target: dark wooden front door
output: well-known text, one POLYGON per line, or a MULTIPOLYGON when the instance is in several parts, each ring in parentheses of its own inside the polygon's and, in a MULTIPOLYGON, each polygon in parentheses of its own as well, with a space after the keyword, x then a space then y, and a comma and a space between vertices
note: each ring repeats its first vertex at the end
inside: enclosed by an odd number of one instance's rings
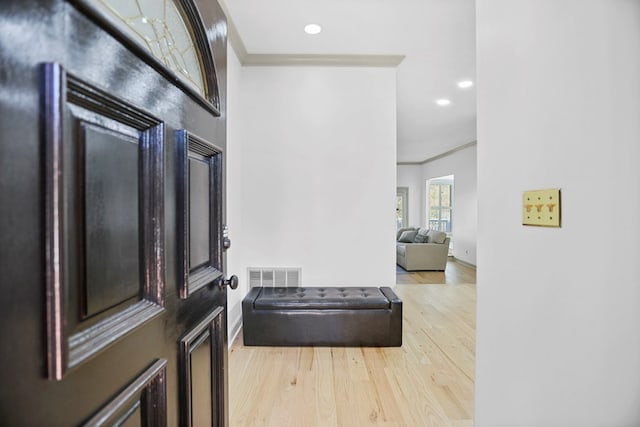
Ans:
POLYGON ((39 426, 119 425, 128 426, 214 426, 227 424, 227 358, 226 299, 224 223, 224 159, 226 144, 226 19, 215 1, 183 0, 132 1, 92 0, 2 0, 0 7, 0 389, 0 426, 39 426))

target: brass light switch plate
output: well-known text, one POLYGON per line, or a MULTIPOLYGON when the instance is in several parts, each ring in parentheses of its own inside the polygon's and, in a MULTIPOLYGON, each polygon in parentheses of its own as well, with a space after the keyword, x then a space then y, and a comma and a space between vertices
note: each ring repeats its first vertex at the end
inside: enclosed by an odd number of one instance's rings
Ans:
POLYGON ((548 190, 525 191, 523 194, 522 213, 523 211, 522 224, 526 225, 552 227, 560 227, 561 212, 560 189, 546 189, 548 190))

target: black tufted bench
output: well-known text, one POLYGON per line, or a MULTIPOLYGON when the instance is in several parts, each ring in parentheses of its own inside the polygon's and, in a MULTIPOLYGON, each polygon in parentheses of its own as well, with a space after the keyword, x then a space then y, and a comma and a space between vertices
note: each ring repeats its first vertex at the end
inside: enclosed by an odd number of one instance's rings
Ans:
POLYGON ((252 288, 242 302, 244 344, 260 346, 402 346, 402 302, 390 287, 343 287, 265 288, 258 287, 252 288))

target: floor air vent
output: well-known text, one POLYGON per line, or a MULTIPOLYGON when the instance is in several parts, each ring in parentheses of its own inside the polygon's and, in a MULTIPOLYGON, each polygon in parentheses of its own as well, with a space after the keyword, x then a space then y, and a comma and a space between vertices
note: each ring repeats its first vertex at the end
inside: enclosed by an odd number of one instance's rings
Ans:
POLYGON ((251 288, 256 287, 300 287, 301 279, 301 268, 248 268, 249 283, 251 288))

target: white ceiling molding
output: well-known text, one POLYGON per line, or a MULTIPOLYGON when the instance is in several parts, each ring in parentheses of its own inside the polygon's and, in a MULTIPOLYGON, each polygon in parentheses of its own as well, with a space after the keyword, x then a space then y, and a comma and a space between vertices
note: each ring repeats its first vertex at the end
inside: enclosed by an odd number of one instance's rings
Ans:
POLYGON ((248 52, 244 43, 230 15, 225 3, 221 1, 220 4, 227 17, 228 33, 229 41, 237 56, 240 62, 244 66, 314 66, 337 67, 397 67, 404 59, 405 55, 343 55, 333 54, 329 55, 319 54, 253 54, 248 52))
POLYGON ((440 159, 467 148, 477 145, 477 140, 473 141, 461 145, 446 151, 438 155, 429 158, 419 162, 397 162, 397 165, 423 165, 430 162, 440 159))
POLYGON ((227 18, 227 24, 228 40, 235 52, 241 64, 243 64, 245 59, 248 54, 246 48, 242 39, 233 21, 226 5, 224 1, 218 0, 219 3, 225 14, 227 18))
POLYGON ((232 21, 228 17, 228 38, 229 42, 234 50, 241 64, 245 64, 244 63, 248 54, 246 48, 235 26, 232 21))
POLYGON ((247 54, 243 63, 244 66, 314 66, 337 67, 397 67, 405 57, 404 55, 345 55, 297 54, 247 54))

